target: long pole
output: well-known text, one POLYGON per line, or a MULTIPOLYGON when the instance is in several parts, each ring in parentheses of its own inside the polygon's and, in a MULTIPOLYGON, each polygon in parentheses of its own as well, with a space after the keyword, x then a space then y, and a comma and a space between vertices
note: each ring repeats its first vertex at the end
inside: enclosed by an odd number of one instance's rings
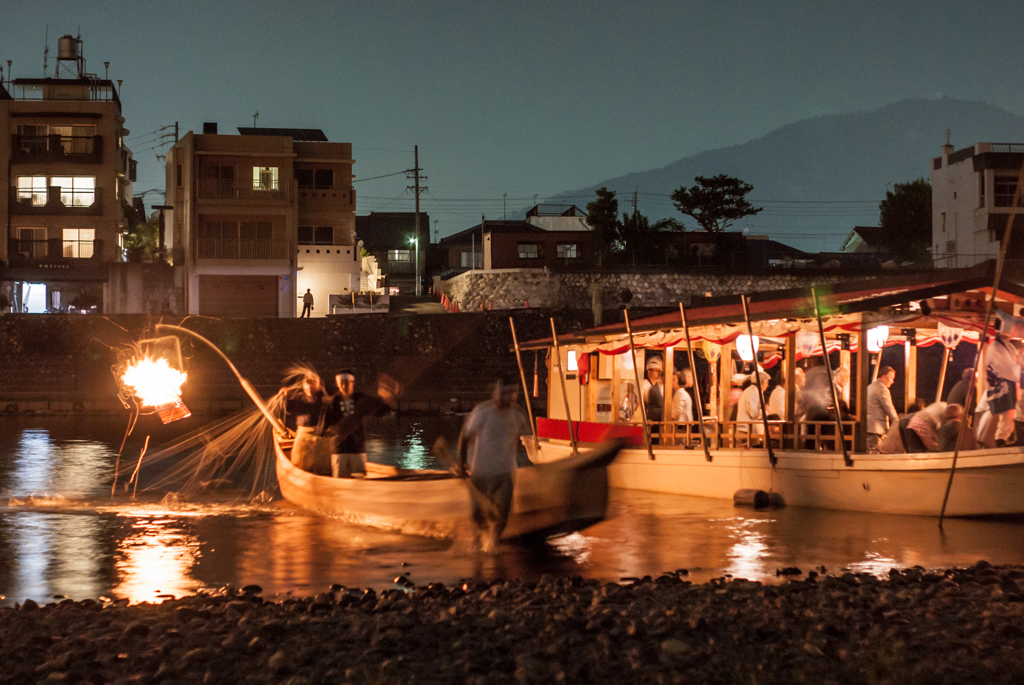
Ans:
POLYGON ((935 401, 937 402, 941 401, 941 397, 950 353, 950 348, 945 348, 941 367, 938 385, 936 393, 936 397, 935 401))
POLYGON ((156 330, 167 330, 189 335, 199 340, 207 345, 219 355, 235 375, 243 389, 275 430, 280 433, 287 434, 287 430, 277 417, 271 412, 260 396, 251 385, 240 373, 227 356, 215 345, 206 338, 195 332, 182 327, 165 324, 156 324, 156 330))
MULTIPOLYGON (((977 379, 979 367, 988 338, 988 332, 1000 283, 1017 208, 1021 197, 1021 187, 1024 182, 1024 164, 1022 164, 1004 235, 1002 236, 1000 253, 996 264, 994 282, 986 313, 985 322, 979 337, 979 343, 973 370, 973 378, 977 379)), ((939 518, 939 527, 941 531, 961 446, 968 421, 966 411, 972 404, 976 382, 969 386, 964 406, 964 415, 957 437, 950 473, 945 492, 939 518)))
MULTIPOLYGON (((679 305, 681 317, 687 344, 687 348, 692 378, 694 383, 695 399, 694 403, 698 418, 702 438, 701 440, 705 455, 706 460, 710 463, 713 459, 708 444, 708 439, 704 424, 703 409, 701 402, 701 395, 696 372, 695 359, 684 306, 681 301, 679 305)), ((686 392, 685 387, 681 387, 678 392, 686 392)))
POLYGON ((526 379, 523 365, 513 317, 510 316, 509 319, 514 345, 519 370, 524 393, 524 400, 527 410, 533 435, 535 448, 539 448, 539 443, 530 398, 530 394, 527 387, 526 379))
POLYGON ((420 210, 419 206, 420 194, 420 188, 419 184, 420 176, 420 169, 418 163, 418 145, 414 145, 414 174, 415 196, 415 239, 417 247, 416 252, 416 273, 415 296, 421 296, 421 288, 419 274, 418 245, 420 234, 420 210))
POLYGON ((836 392, 830 360, 826 342, 816 289, 811 286, 811 293, 818 325, 820 342, 822 350, 823 359, 827 372, 830 391, 833 398, 833 411, 837 434, 837 439, 842 450, 845 466, 852 466, 853 462, 849 455, 843 434, 842 420, 839 405, 839 399, 836 392))
POLYGON ((578 454, 577 440, 572 421, 570 411, 566 388, 564 370, 561 361, 556 329, 553 317, 550 320, 554 349, 554 363, 558 370, 564 404, 566 419, 568 425, 573 454, 578 454))
POLYGON ((639 373, 637 366, 635 349, 633 336, 629 319, 628 310, 623 309, 627 330, 631 357, 641 412, 642 422, 645 440, 650 460, 655 460, 651 440, 650 429, 647 421, 646 402, 643 396, 639 373))
MULTIPOLYGON (((749 309, 746 295, 741 294, 741 300, 750 343, 754 356, 754 382, 758 390, 758 395, 760 404, 762 424, 764 433, 764 443, 767 450, 770 463, 774 467, 777 463, 777 459, 772 448, 769 433, 769 429, 767 417, 767 411, 763 388, 760 375, 762 372, 758 369, 758 365, 756 353, 753 348, 753 335, 752 326, 749 314, 749 309)), ((749 426, 748 430, 753 434, 753 426, 749 426)))

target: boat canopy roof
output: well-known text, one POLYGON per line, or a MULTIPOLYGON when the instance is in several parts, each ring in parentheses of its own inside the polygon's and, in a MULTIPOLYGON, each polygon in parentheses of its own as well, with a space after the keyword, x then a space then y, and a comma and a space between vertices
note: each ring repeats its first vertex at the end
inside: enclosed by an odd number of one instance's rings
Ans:
MULTIPOLYGON (((996 260, 990 260, 971 268, 886 275, 866 280, 816 286, 824 327, 828 334, 857 333, 863 325, 897 328, 932 329, 933 340, 919 340, 919 345, 938 341, 940 327, 962 328, 964 339, 976 341, 983 325, 987 298, 991 295, 996 260)), ((753 293, 747 296, 753 331, 756 336, 772 338, 788 337, 802 330, 818 332, 811 287, 753 293)), ((691 341, 725 344, 747 333, 740 296, 733 295, 698 299, 686 311, 691 341)), ((1006 266, 996 299, 1003 309, 997 309, 992 333, 998 331, 1013 338, 1024 338, 1024 319, 1015 317, 1012 305, 1024 303, 1024 269, 1006 266)), ((679 310, 631 321, 635 346, 650 348, 674 347, 685 341, 679 310)), ((572 346, 585 352, 619 353, 622 344, 628 345, 625 323, 617 323, 557 336, 559 345, 572 346)), ((553 346, 552 337, 521 343, 521 349, 543 349, 553 346)))

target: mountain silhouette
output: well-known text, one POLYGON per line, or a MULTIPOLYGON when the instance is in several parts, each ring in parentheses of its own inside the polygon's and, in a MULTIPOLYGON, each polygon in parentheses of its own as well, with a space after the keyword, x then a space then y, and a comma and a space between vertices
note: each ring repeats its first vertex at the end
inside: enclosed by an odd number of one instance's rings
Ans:
MULTIPOLYGON (((903 100, 873 111, 824 116, 794 122, 743 144, 705 151, 652 170, 626 174, 587 187, 557 194, 550 202, 572 202, 582 207, 594 197, 594 191, 602 185, 617 192, 621 211, 631 211, 633 192, 637 190, 638 209, 650 218, 681 217, 667 196, 681 186, 693 186, 695 177, 723 174, 737 177, 755 186, 748 198, 755 206, 765 207, 761 214, 740 220, 731 230, 747 229, 750 234, 763 234, 807 251, 836 251, 854 225, 878 225, 878 204, 893 183, 905 183, 921 177, 928 178, 932 158, 940 156, 946 129, 950 129, 950 141, 957 150, 980 142, 1024 142, 1024 117, 983 102, 941 98, 903 100)), ((697 230, 696 223, 688 217, 682 217, 687 230, 697 230)))

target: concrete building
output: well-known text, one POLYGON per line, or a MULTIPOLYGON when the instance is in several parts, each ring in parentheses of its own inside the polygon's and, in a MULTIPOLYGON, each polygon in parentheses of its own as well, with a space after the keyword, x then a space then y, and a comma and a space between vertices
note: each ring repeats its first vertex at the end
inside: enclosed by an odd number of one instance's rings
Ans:
POLYGON ((359 289, 361 260, 354 242, 355 193, 352 187, 351 143, 330 143, 322 131, 311 129, 239 128, 239 135, 219 135, 216 123, 206 123, 202 134, 187 132, 167 154, 166 203, 172 207, 165 220, 165 245, 176 266, 182 266, 183 301, 189 315, 291 317, 301 311, 302 297, 308 288, 314 296, 314 316, 329 315, 331 295, 345 299, 359 289))
POLYGON ((416 273, 420 274, 421 280, 426 278, 426 262, 429 239, 430 218, 428 213, 420 211, 420 243, 418 251, 413 240, 416 235, 416 212, 371 212, 368 216, 356 216, 357 242, 368 255, 375 258, 379 273, 377 280, 378 288, 384 288, 393 293, 396 288, 400 294, 410 295, 415 293, 416 273), (418 255, 419 260, 418 271, 416 261, 418 255))
MULTIPOLYGON (((1024 144, 996 143, 978 143, 955 152, 952 144, 943 146, 941 156, 933 159, 930 177, 932 188, 932 249, 935 266, 947 268, 970 266, 998 256, 1002 236, 1005 230, 1024 156, 1024 144)), ((1024 213, 1019 212, 1015 218, 1008 258, 1024 259, 1024 213)))
POLYGON ((55 71, 40 78, 19 78, 0 83, 0 175, 9 192, 0 195, 0 294, 18 311, 111 311, 110 275, 114 264, 123 261, 122 234, 124 226, 123 204, 131 202, 136 165, 123 139, 126 135, 117 86, 111 81, 87 72, 80 41, 70 36, 60 37, 55 71))

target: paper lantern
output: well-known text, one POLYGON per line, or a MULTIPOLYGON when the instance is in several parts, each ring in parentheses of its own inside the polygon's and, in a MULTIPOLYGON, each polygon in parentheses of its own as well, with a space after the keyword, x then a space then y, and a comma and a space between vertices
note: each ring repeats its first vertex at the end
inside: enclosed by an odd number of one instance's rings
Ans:
POLYGON ((759 340, 758 336, 740 335, 736 340, 736 349, 742 361, 747 362, 755 361, 754 360, 759 347, 759 340))
POLYGON ((866 345, 868 352, 880 352, 888 338, 889 330, 888 326, 881 325, 868 330, 866 336, 866 345))

